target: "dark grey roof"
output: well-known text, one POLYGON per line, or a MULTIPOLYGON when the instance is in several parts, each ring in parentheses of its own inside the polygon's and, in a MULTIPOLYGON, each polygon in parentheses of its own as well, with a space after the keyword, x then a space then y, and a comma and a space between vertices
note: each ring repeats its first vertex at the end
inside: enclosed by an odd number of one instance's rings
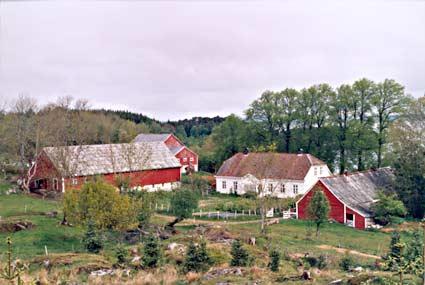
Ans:
POLYGON ((166 146, 161 142, 144 142, 140 143, 118 144, 89 145, 60 147, 47 147, 43 149, 50 159, 55 165, 59 171, 66 175, 79 176, 85 176, 101 174, 126 172, 153 169, 176 168, 181 166, 180 163, 166 146))
POLYGON ((137 135, 133 142, 163 142, 172 134, 146 134, 142 133, 138 135, 137 135))
POLYGON ((320 178, 320 181, 339 199, 349 207, 359 212, 367 217, 374 216, 371 207, 375 201, 376 203, 377 193, 381 190, 391 188, 394 177, 393 171, 389 168, 379 168, 379 169, 353 173, 345 175, 333 176, 324 178, 320 178))
POLYGON ((185 148, 185 146, 178 146, 176 147, 171 147, 169 148, 171 152, 175 155, 181 151, 181 150, 185 148))

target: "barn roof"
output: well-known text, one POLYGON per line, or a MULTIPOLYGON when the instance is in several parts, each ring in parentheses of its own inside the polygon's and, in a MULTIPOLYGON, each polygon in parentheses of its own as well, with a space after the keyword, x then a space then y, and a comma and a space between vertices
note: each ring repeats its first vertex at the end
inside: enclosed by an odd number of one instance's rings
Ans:
POLYGON ((248 174, 250 174, 260 179, 278 179, 299 180, 303 180, 312 165, 326 165, 326 163, 309 154, 270 153, 250 153, 246 154, 238 153, 224 162, 217 173, 217 176, 221 176, 242 177, 248 174))
POLYGON ((138 135, 137 135, 133 142, 163 142, 172 134, 148 134, 142 133, 138 135))
POLYGON ((180 167, 180 163, 162 142, 143 142, 141 143, 119 144, 87 145, 60 147, 47 147, 43 149, 50 159, 55 165, 59 171, 68 175, 77 176, 87 176, 101 174, 118 173, 154 169, 175 168, 180 167))
POLYGON ((368 217, 373 215, 373 212, 371 208, 376 199, 377 195, 380 190, 387 189, 391 187, 394 178, 394 174, 390 168, 380 168, 378 169, 365 171, 342 175, 320 178, 320 180, 336 197, 348 206, 353 209, 368 217))

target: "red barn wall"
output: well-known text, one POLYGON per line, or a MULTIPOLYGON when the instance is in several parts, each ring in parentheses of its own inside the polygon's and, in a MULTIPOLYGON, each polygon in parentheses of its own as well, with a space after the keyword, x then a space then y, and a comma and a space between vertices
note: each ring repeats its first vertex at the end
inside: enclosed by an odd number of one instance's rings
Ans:
POLYGON ((167 147, 171 148, 176 147, 183 146, 183 145, 174 135, 170 135, 164 142, 167 146, 167 147))
POLYGON ((190 151, 185 147, 183 150, 176 154, 176 158, 178 158, 181 164, 184 165, 189 165, 189 163, 192 165, 197 165, 198 163, 198 156, 194 153, 190 151), (194 161, 190 161, 190 158, 194 159, 192 160, 194 161), (184 158, 186 158, 186 161, 184 161, 184 158))
MULTIPOLYGON (((334 220, 340 223, 345 223, 344 217, 345 213, 344 212, 344 204, 340 201, 319 181, 318 181, 312 190, 307 193, 298 203, 297 209, 298 219, 308 219, 308 212, 307 214, 308 205, 315 191, 322 190, 326 197, 329 203, 330 207, 329 218, 334 220)), ((358 229, 365 229, 365 218, 358 213, 347 207, 346 208, 346 213, 355 215, 355 227, 358 229)))
MULTIPOLYGON (((34 175, 30 184, 30 188, 31 190, 34 186, 35 188, 34 181, 41 179, 45 179, 45 183, 44 188, 48 190, 53 190, 53 178, 55 178, 59 179, 59 175, 57 170, 56 169, 56 168, 48 157, 44 152, 41 152, 37 159, 35 166, 31 171, 35 171, 34 175)), ((61 181, 58 181, 59 187, 61 187, 60 182, 61 181)))

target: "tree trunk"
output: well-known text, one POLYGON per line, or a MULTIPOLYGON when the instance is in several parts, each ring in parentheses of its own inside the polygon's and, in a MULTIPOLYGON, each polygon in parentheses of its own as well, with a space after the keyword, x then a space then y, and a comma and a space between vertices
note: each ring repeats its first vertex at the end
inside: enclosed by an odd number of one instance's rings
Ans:
POLYGON ((316 224, 316 238, 319 237, 319 232, 320 224, 316 224))
POLYGON ((345 157, 345 148, 344 146, 340 146, 340 174, 343 174, 344 173, 346 168, 345 157))

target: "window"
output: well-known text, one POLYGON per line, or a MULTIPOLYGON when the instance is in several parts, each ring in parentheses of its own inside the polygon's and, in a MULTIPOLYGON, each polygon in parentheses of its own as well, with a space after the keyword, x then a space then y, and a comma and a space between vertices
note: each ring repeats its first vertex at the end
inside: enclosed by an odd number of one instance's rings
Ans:
POLYGON ((314 176, 317 176, 318 175, 317 171, 317 167, 314 167, 314 176))
POLYGON ((273 192, 273 185, 271 182, 268 186, 268 190, 269 192, 273 192))
POLYGON ((58 185, 59 187, 58 183, 58 179, 57 178, 53 178, 53 188, 54 190, 58 190, 59 189, 58 185))
POLYGON ((193 162, 194 160, 194 158, 192 157, 190 157, 190 161, 193 162))
POLYGON ((78 179, 74 178, 71 180, 71 184, 74 185, 78 185, 78 179))
POLYGON ((226 181, 222 181, 222 189, 226 189, 226 181))
POLYGON ((323 168, 324 167, 320 166, 320 169, 319 172, 321 176, 323 173, 323 168))
POLYGON ((281 186, 281 193, 285 193, 285 186, 283 183, 281 186))
POLYGON ((233 185, 234 190, 237 190, 238 188, 238 183, 239 182, 235 181, 234 180, 233 185))
POLYGON ((187 162, 187 157, 184 157, 183 160, 183 162, 187 162))
POLYGON ((293 186, 293 192, 294 194, 298 194, 298 186, 299 185, 295 184, 293 186))

